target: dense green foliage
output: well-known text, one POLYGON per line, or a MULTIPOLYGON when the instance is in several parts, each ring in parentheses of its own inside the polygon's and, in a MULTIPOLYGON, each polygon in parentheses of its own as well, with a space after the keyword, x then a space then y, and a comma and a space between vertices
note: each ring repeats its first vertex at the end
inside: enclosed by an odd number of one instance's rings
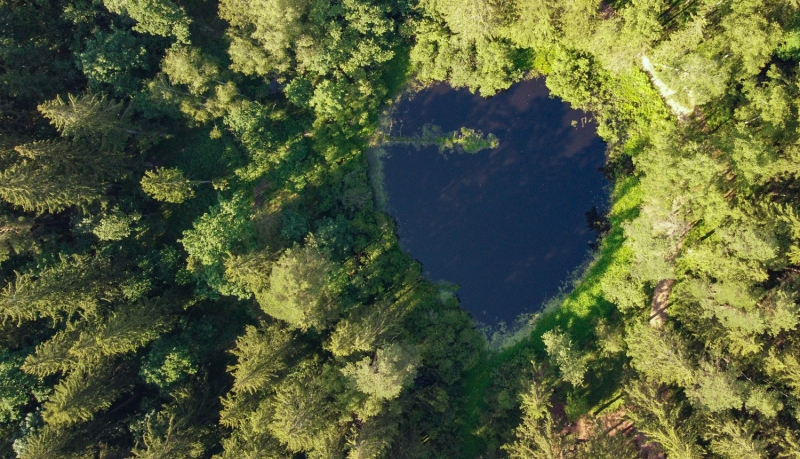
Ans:
POLYGON ((797 458, 800 453, 800 310, 799 99, 800 5, 791 0, 574 0, 333 0, 0 0, 0 277, 0 458, 462 458, 634 458, 640 446, 677 458, 797 458), (489 96, 526 76, 544 76, 551 93, 592 114, 608 147, 607 173, 615 182, 608 229, 583 277, 533 324, 531 335, 493 352, 447 286, 430 284, 414 261, 400 249, 391 218, 377 210, 364 150, 384 142, 433 143, 469 153, 497 145, 497 138, 466 129, 448 135, 431 129, 418 138, 387 138, 379 133, 379 114, 412 76, 423 84, 442 80, 489 96))
POLYGON ((290 457, 296 453, 311 457, 458 456, 455 424, 461 376, 482 349, 482 339, 455 301, 421 278, 419 267, 399 249, 390 218, 374 211, 363 151, 377 123, 378 109, 406 80, 408 39, 397 32, 411 6, 354 1, 341 4, 256 2, 66 1, 2 2, 2 77, 2 263, 0 366, 0 457, 40 458, 79 457, 290 457))

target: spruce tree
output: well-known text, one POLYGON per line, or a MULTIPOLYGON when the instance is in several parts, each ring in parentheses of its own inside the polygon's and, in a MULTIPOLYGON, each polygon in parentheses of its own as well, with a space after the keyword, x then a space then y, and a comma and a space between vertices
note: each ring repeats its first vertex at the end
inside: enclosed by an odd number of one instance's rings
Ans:
POLYGON ((147 171, 141 180, 141 185, 144 192, 154 199, 170 203, 181 203, 195 196, 193 187, 197 182, 193 182, 185 178, 182 171, 176 168, 159 168, 151 171, 147 171))
POLYGON ((637 430, 645 434, 649 440, 658 442, 668 457, 683 459, 699 459, 703 457, 705 452, 697 443, 697 436, 696 426, 693 421, 682 418, 681 412, 685 405, 676 398, 659 392, 658 385, 644 381, 633 381, 626 386, 626 400, 630 409, 626 415, 636 424, 637 430))
MULTIPOLYGON (((91 183, 90 177, 77 174, 70 174, 57 162, 53 164, 47 164, 46 160, 38 161, 24 160, 7 169, 0 173, 0 197, 7 202, 19 207, 28 212, 45 213, 56 213, 72 206, 84 206, 100 198, 103 194, 99 183, 91 183)), ((36 149, 62 150, 73 146, 62 143, 37 142, 36 149)))
POLYGON ((398 432, 398 419, 390 415, 383 415, 374 417, 364 421, 358 426, 353 426, 347 440, 348 444, 347 459, 379 459, 385 456, 387 452, 391 449, 392 443, 398 432))
POLYGON ((550 399, 552 395, 552 389, 546 383, 535 381, 525 393, 521 395, 523 416, 520 424, 515 429, 515 440, 511 443, 507 444, 502 447, 509 455, 510 459, 559 459, 565 457, 572 445, 572 439, 562 434, 556 425, 550 410, 551 406, 550 399))
POLYGON ((131 381, 125 381, 119 375, 115 375, 115 368, 110 361, 102 361, 91 365, 73 370, 56 385, 53 393, 44 405, 43 418, 49 425, 58 426, 68 426, 88 421, 94 418, 97 412, 107 409, 128 387, 131 381))
POLYGON ((742 459, 765 458, 770 457, 768 453, 768 444, 760 438, 756 431, 758 427, 756 423, 738 421, 732 417, 715 420, 709 427, 707 436, 711 439, 709 450, 715 454, 726 459, 742 459))
POLYGON ((252 393, 265 389, 268 384, 278 378, 287 369, 286 358, 292 343, 292 335, 289 331, 278 325, 273 325, 260 330, 252 326, 248 326, 244 334, 237 339, 236 348, 230 352, 238 358, 236 364, 228 369, 234 377, 233 391, 252 393))
POLYGON ((95 183, 117 179, 125 175, 127 168, 124 164, 124 153, 118 150, 98 148, 90 142, 67 141, 62 138, 50 141, 38 141, 18 146, 14 149, 24 158, 31 161, 49 173, 55 173, 70 176, 68 180, 81 181, 95 183))
POLYGON ((35 351, 27 356, 21 369, 27 373, 42 377, 52 375, 60 372, 64 373, 73 368, 79 363, 78 356, 74 355, 70 352, 79 339, 81 334, 79 329, 73 324, 68 324, 64 330, 60 330, 49 339, 36 346, 35 351))
POLYGON ((93 141, 99 140, 103 149, 116 150, 121 149, 130 136, 139 133, 130 121, 130 107, 126 107, 124 103, 91 93, 86 93, 78 96, 68 94, 68 100, 64 101, 59 95, 55 99, 39 105, 38 109, 61 133, 63 137, 93 141))
POLYGON ((280 445, 280 443, 272 436, 264 432, 257 425, 250 425, 236 430, 232 436, 222 440, 222 444, 224 452, 214 457, 216 459, 242 459, 240 458, 253 459, 265 458, 274 459, 291 459, 295 456, 280 445))
POLYGON ((302 330, 313 328, 325 328, 336 314, 336 306, 327 288, 328 279, 335 267, 314 241, 310 240, 305 246, 288 249, 275 263, 270 274, 269 289, 265 291, 255 292, 256 299, 266 313, 291 325, 302 330))
POLYGON ((329 370, 339 373, 334 369, 326 368, 315 362, 307 361, 298 366, 296 371, 280 382, 272 401, 274 411, 267 425, 269 432, 292 452, 313 451, 317 454, 336 454, 331 449, 343 435, 338 424, 337 403, 330 392, 335 386, 331 378, 337 376, 329 370))
POLYGON ((31 234, 33 227, 33 222, 29 219, 22 216, 16 217, 10 214, 0 214, 0 263, 15 255, 26 253, 36 252, 38 248, 37 242, 31 234))
POLYGON ((230 282, 238 286, 247 293, 244 297, 251 298, 253 293, 266 291, 269 287, 269 274, 271 271, 274 260, 270 256, 269 250, 263 250, 241 255, 229 256, 225 261, 225 278, 230 282))
POLYGON ((118 151, 99 150, 84 142, 70 142, 63 140, 39 141, 16 147, 16 151, 23 157, 22 161, 15 164, 0 173, 0 197, 12 204, 19 206, 28 211, 55 213, 74 205, 85 206, 101 197, 105 191, 105 186, 109 181, 118 179, 125 174, 126 168, 123 162, 122 154, 118 151))
POLYGON ((48 459, 61 458, 65 457, 64 451, 68 448, 74 439, 74 433, 67 428, 45 425, 44 427, 25 436, 23 440, 16 448, 18 452, 17 459, 48 459))
POLYGON ((91 338, 101 353, 106 356, 112 356, 134 352, 170 330, 175 319, 170 313, 172 308, 162 296, 163 299, 141 300, 135 304, 123 304, 117 307, 117 310, 109 315, 96 330, 91 333, 91 338))
POLYGON ((112 293, 112 289, 105 291, 111 272, 103 272, 107 267, 100 261, 78 256, 63 258, 53 265, 35 273, 20 273, 0 293, 0 316, 20 322, 46 318, 57 320, 81 310, 87 313, 93 313, 98 306, 102 295, 112 293))
POLYGON ((202 435, 206 433, 203 429, 192 428, 190 423, 191 417, 184 412, 177 406, 171 406, 149 419, 146 424, 146 428, 140 440, 131 452, 132 457, 143 459, 167 459, 176 458, 193 459, 201 457, 205 451, 202 439, 202 435))

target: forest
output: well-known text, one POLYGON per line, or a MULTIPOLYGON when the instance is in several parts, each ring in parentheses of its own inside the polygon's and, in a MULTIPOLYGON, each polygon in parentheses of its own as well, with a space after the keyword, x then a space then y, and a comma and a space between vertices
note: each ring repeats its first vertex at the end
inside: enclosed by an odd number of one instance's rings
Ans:
MULTIPOLYGON (((306 459, 457 458, 471 459, 800 458, 800 1, 790 0, 0 0, 0 457, 26 459, 306 459), (529 335, 495 348, 459 305, 452 288, 426 281, 421 266, 400 248, 393 218, 379 211, 365 151, 382 142, 413 143, 414 139, 387 139, 380 129, 381 118, 406 88, 442 82, 489 97, 527 78, 545 78, 550 94, 592 114, 607 145, 605 173, 613 182, 612 203, 596 225, 602 234, 590 262, 565 295, 535 319, 529 335)), ((431 129, 423 141, 443 140, 468 152, 495 145, 497 139, 467 130, 448 134, 431 129)))

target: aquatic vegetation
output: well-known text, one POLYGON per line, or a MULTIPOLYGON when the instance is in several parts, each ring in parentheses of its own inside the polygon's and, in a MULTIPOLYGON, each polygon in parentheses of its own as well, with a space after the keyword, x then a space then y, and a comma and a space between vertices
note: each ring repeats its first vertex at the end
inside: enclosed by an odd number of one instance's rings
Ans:
POLYGON ((485 150, 499 148, 500 140, 492 133, 485 135, 479 130, 463 127, 459 130, 446 133, 442 132, 441 127, 432 124, 428 124, 422 127, 422 132, 415 136, 385 136, 376 141, 380 146, 403 145, 409 145, 419 149, 429 146, 437 146, 441 152, 449 151, 459 153, 475 154, 485 150))

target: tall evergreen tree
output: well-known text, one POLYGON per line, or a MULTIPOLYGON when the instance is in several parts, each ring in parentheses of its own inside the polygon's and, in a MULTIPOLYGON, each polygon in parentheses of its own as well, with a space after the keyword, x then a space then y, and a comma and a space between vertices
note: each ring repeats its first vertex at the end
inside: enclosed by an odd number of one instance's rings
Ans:
POLYGON ((286 359, 290 350, 292 336, 290 332, 278 325, 273 325, 261 330, 249 325, 244 334, 237 339, 236 347, 232 352, 238 359, 237 364, 229 369, 234 377, 233 392, 241 392, 254 393, 264 389, 288 368, 286 359))
POLYGON ((44 405, 43 419, 50 425, 57 426, 67 426, 92 420, 98 412, 109 408, 116 399, 130 387, 130 381, 125 381, 120 374, 115 374, 115 367, 108 361, 102 361, 92 365, 77 369, 71 372, 56 385, 53 394, 44 405))
POLYGON ((682 419, 681 410, 684 405, 677 400, 660 396, 657 385, 643 381, 628 384, 627 400, 631 408, 628 415, 637 427, 639 431, 644 433, 650 439, 658 442, 669 457, 685 459, 697 459, 704 457, 705 451, 697 443, 697 435, 696 426, 693 420, 682 419))
POLYGON ((280 383, 276 390, 272 403, 274 411, 267 427, 270 433, 291 451, 299 453, 305 451, 323 455, 336 455, 341 445, 344 433, 339 425, 337 417, 337 402, 330 392, 335 386, 336 374, 315 362, 304 362, 292 373, 280 383))
POLYGON ((126 173, 122 152, 98 150, 88 144, 81 142, 69 142, 62 140, 52 141, 39 141, 19 146, 15 149, 23 159, 0 173, 0 197, 7 201, 28 211, 56 213, 74 205, 85 206, 98 199, 104 194, 106 185, 111 181, 118 179, 126 173))
POLYGON ((142 188, 148 195, 157 200, 166 202, 179 204, 194 196, 194 190, 192 186, 199 182, 193 182, 185 178, 182 171, 176 168, 160 168, 150 171, 146 171, 144 176, 141 180, 141 184, 142 188))
POLYGON ((85 257, 73 256, 75 257, 64 257, 52 266, 44 269, 37 273, 21 273, 0 292, 0 315, 18 322, 29 321, 44 318, 59 320, 80 310, 87 314, 93 314, 105 295, 112 296, 115 289, 109 285, 113 272, 109 270, 104 260, 92 259, 85 257))
POLYGON ((74 433, 67 428, 47 425, 37 431, 26 435, 23 441, 16 445, 17 457, 20 459, 44 459, 63 458, 69 454, 64 452, 66 451, 74 439, 74 433))
POLYGON ((103 0, 106 7, 111 11, 115 13, 128 15, 137 22, 134 30, 155 35, 167 37, 173 37, 180 42, 188 43, 190 39, 190 26, 192 22, 183 9, 171 0, 103 0))
POLYGON ((70 352, 79 339, 81 330, 76 325, 69 323, 64 330, 60 330, 49 339, 37 345, 34 352, 27 356, 21 369, 27 373, 42 377, 52 375, 60 372, 65 373, 79 364, 78 356, 74 355, 70 352))
POLYGON ((26 152, 33 150, 43 153, 41 160, 24 160, 5 170, 0 173, 0 196, 7 202, 20 207, 26 211, 34 211, 38 213, 56 213, 74 205, 80 206, 89 204, 101 197, 100 183, 92 183, 91 178, 75 173, 70 174, 61 158, 69 160, 74 158, 78 146, 62 142, 39 142, 24 147, 26 152))
POLYGON ((541 382, 533 382, 528 390, 521 396, 523 416, 522 421, 515 431, 516 441, 503 446, 511 459, 560 459, 566 456, 572 445, 572 440, 559 432, 550 411, 551 406, 550 399, 553 391, 541 382))
POLYGON ((131 113, 131 106, 108 98, 104 95, 86 93, 76 96, 69 94, 66 102, 59 96, 38 106, 39 111, 61 132, 62 136, 91 141, 101 141, 101 148, 113 150, 121 149, 130 136, 139 133, 130 121, 131 113))
POLYGON ((285 321, 295 327, 305 330, 312 328, 324 328, 337 313, 337 306, 327 287, 329 277, 335 266, 312 239, 304 246, 297 246, 287 250, 275 263, 271 270, 268 290, 255 292, 256 299, 264 311, 274 317, 285 321))

